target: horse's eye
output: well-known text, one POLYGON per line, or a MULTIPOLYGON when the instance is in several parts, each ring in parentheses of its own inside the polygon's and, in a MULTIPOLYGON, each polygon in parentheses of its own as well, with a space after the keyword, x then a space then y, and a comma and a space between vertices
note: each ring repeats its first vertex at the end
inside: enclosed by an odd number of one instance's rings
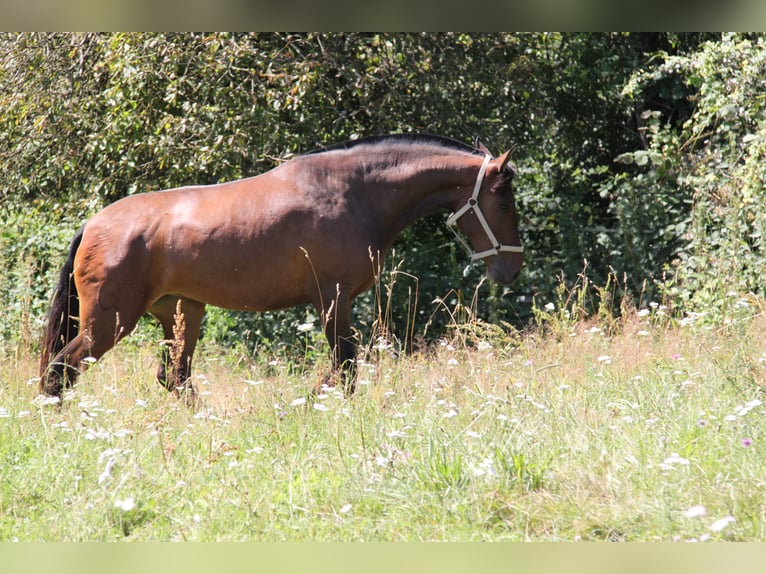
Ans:
POLYGON ((509 209, 509 205, 506 203, 500 203, 499 205, 499 209, 503 211, 507 211, 509 209))

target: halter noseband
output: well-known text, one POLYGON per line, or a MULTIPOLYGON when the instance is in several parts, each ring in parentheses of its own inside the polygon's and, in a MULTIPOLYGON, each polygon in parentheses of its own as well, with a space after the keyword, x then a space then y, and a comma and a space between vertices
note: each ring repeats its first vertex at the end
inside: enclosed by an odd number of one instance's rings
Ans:
POLYGON ((498 242, 479 206, 478 201, 478 197, 487 167, 492 158, 490 155, 486 155, 479 172, 472 195, 461 208, 449 216, 446 223, 449 228, 455 235, 458 240, 467 250, 470 255, 472 262, 478 260, 503 252, 523 253, 523 246, 504 245, 498 242), (457 220, 469 211, 473 211, 480 223, 492 246, 490 249, 477 253, 472 248, 458 233, 456 229, 457 220))

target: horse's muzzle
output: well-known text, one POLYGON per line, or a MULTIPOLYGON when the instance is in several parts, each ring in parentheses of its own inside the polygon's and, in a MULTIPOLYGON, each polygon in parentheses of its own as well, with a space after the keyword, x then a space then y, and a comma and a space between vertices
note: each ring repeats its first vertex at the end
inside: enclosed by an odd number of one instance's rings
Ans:
POLYGON ((514 282, 518 276, 521 269, 521 264, 515 265, 501 265, 497 264, 497 260, 493 262, 487 261, 487 277, 494 282, 504 285, 508 285, 514 282))

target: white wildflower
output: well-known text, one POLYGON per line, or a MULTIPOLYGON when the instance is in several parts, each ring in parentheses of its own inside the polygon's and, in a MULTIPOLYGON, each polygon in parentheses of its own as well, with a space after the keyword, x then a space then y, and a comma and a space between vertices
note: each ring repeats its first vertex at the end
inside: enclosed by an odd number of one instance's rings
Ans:
POLYGON ((659 466, 662 470, 669 470, 673 468, 677 464, 683 466, 689 465, 689 461, 681 456, 677 453, 671 453, 671 455, 664 460, 659 466))
POLYGON ((115 507, 125 512, 128 512, 134 509, 136 505, 136 503, 133 497, 128 497, 120 501, 119 499, 115 501, 115 507))
POLYGON ((390 348, 393 346, 391 342, 384 337, 378 337, 375 344, 372 348, 379 350, 385 350, 390 348))
POLYGON ((264 381, 262 380, 258 380, 244 379, 243 382, 249 385, 254 386, 260 385, 264 383, 264 381))
POLYGON ((97 439, 106 440, 110 439, 111 435, 109 432, 102 429, 95 430, 93 429, 88 429, 83 437, 87 440, 95 440, 97 439))
POLYGON ((727 516, 716 521, 708 527, 712 531, 716 532, 720 532, 730 524, 736 520, 733 516, 727 516))
POLYGON ((748 402, 743 405, 739 405, 735 407, 736 415, 740 416, 740 417, 744 416, 749 413, 749 411, 758 406, 762 404, 760 400, 756 399, 748 402))
POLYGON ((45 406, 57 404, 61 402, 61 398, 54 396, 39 395, 34 398, 32 403, 38 406, 45 406))
POLYGON ((695 505, 686 510, 683 514, 685 517, 690 518, 705 516, 707 512, 705 507, 701 505, 695 505))
POLYGON ((485 457, 473 470, 473 476, 484 476, 491 477, 497 475, 493 459, 489 457, 485 457))

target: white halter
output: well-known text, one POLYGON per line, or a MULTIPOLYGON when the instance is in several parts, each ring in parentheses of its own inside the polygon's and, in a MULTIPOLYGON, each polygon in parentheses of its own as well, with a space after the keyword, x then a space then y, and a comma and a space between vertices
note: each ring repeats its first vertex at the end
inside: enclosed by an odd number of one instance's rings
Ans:
POLYGON ((487 166, 492 158, 490 155, 486 155, 479 172, 472 195, 461 208, 449 216, 446 222, 447 226, 452 230, 458 240, 467 250, 473 262, 502 252, 523 253, 523 246, 504 245, 498 242, 479 206, 477 198, 482 185, 487 166), (459 218, 469 211, 473 211, 480 223, 484 231, 492 246, 490 249, 477 253, 472 248, 458 233, 456 229, 456 225, 459 218))

